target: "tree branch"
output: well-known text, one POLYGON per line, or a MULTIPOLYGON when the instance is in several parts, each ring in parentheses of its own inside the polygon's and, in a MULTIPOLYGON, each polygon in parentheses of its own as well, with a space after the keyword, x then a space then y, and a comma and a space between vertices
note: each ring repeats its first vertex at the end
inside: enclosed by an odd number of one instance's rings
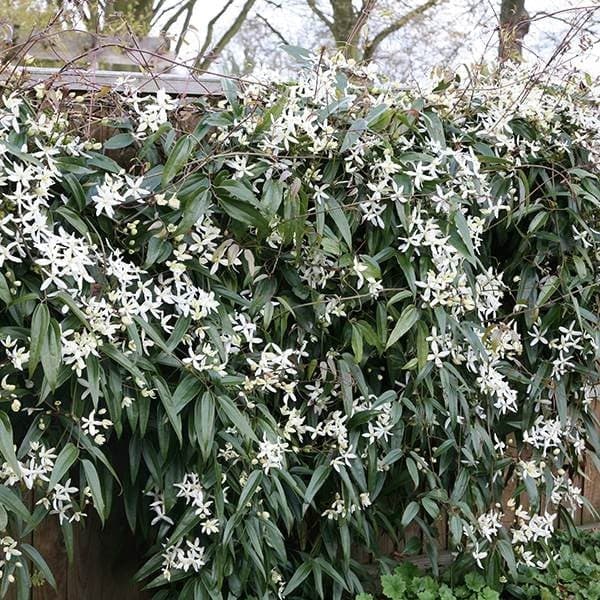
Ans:
POLYGON ((307 0, 308 5, 315 15, 327 26, 329 30, 333 33, 333 26, 334 24, 319 8, 316 3, 316 0, 307 0))
MULTIPOLYGON (((195 67, 200 70, 206 70, 218 57, 227 45, 238 32, 246 19, 248 13, 256 2, 256 0, 247 0, 232 24, 225 32, 206 56, 201 59, 204 49, 204 46, 196 61, 195 67)), ((230 0, 227 6, 231 4, 230 0)), ((222 11, 218 14, 221 14, 225 11, 222 11)), ((212 28, 211 30, 211 38, 212 36, 212 28)))
POLYGON ((427 0, 425 3, 413 9, 383 29, 370 41, 365 44, 363 58, 366 62, 372 60, 374 54, 380 44, 390 35, 405 26, 411 21, 426 12, 426 11, 442 1, 443 0, 427 0))
POLYGON ((355 39, 359 36, 360 32, 369 18, 372 11, 376 4, 377 0, 363 0, 360 14, 347 38, 346 43, 346 47, 352 47, 355 39))
POLYGON ((190 4, 188 6, 186 15, 179 35, 176 44, 175 51, 175 55, 178 55, 184 42, 185 34, 188 28, 193 14, 194 4, 195 4, 194 0, 190 0, 190 4))
POLYGON ((502 0, 500 16, 499 31, 499 59, 501 63, 507 60, 521 60, 523 40, 530 28, 529 21, 529 15, 525 9, 525 0, 502 0))
POLYGON ((234 0, 228 0, 220 12, 212 19, 208 22, 207 26, 207 30, 204 42, 198 54, 198 58, 202 56, 206 53, 212 42, 212 38, 214 27, 217 22, 223 15, 233 3, 234 0))
POLYGON ((168 31, 174 24, 184 11, 187 10, 190 12, 194 9, 195 0, 189 0, 185 3, 178 7, 176 11, 167 21, 164 25, 163 28, 164 31, 168 31))
POLYGON ((288 40, 274 27, 273 27, 265 17, 260 14, 257 14, 257 16, 271 31, 273 33, 281 40, 283 44, 288 45, 290 45, 288 40))

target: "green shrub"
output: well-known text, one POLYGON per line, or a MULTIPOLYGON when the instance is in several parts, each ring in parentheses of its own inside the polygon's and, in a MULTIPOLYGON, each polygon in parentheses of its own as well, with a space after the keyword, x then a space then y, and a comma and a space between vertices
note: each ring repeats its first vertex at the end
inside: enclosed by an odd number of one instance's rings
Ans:
MULTIPOLYGON (((392 574, 381 575, 381 590, 383 598, 389 598, 393 600, 449 600, 463 598, 489 600, 502 598, 520 600, 598 600, 600 596, 600 532, 593 533, 577 532, 573 535, 558 531, 548 549, 553 558, 547 569, 543 571, 530 567, 521 566, 513 578, 502 576, 503 582, 494 589, 486 585, 483 575, 476 573, 468 573, 462 577, 458 576, 454 565, 437 578, 420 572, 413 564, 404 563, 395 568, 392 574)), ((357 595, 355 600, 374 600, 373 594, 362 594, 357 595)))
POLYGON ((508 585, 506 589, 512 596, 519 599, 566 600, 600 600, 600 532, 594 533, 584 533, 571 537, 559 533, 553 545, 554 557, 547 571, 541 572, 535 569, 527 568, 522 569, 516 583, 508 585))
POLYGON ((420 93, 401 90, 375 78, 370 70, 324 58, 303 68, 296 83, 225 85, 225 98, 180 108, 163 91, 149 98, 128 90, 93 99, 110 110, 114 133, 102 147, 89 137, 94 111, 76 98, 37 88, 37 98, 19 91, 4 96, 0 113, 0 402, 0 464, 1 596, 15 583, 20 599, 29 596, 32 571, 52 580, 43 559, 26 541, 44 518, 58 518, 70 553, 76 524, 95 510, 103 521, 122 502, 129 524, 149 549, 137 577, 163 599, 342 598, 362 592, 363 569, 353 558, 353 546, 379 555, 382 532, 396 538, 415 526, 434 564, 438 523, 448 518, 450 544, 472 568, 483 568, 490 584, 523 564, 545 569, 558 515, 565 519, 584 502, 574 480, 587 451, 598 453, 597 424, 588 406, 598 392, 600 223, 598 87, 583 77, 555 79, 521 71, 484 75, 466 85, 455 77, 420 93), (184 132, 178 125, 186 112, 198 121, 184 132), (22 501, 30 490, 36 497, 33 512, 22 501), (502 526, 503 516, 515 510, 516 522, 502 526), (503 493, 507 483, 515 484, 510 499, 503 493))
MULTIPOLYGON (((461 599, 470 600, 499 600, 500 596, 498 592, 487 586, 482 575, 473 573, 466 575, 464 585, 451 588, 444 583, 439 582, 431 576, 422 576, 417 567, 409 563, 404 563, 396 568, 393 573, 381 577, 382 592, 384 597, 393 600, 457 600, 461 599)), ((355 600, 374 600, 373 596, 369 594, 359 594, 355 600)))

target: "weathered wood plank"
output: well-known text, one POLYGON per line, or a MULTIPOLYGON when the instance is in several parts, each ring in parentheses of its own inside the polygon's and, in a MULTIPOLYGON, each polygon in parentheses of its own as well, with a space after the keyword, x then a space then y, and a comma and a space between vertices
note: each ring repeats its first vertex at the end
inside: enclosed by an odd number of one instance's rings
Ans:
POLYGON ((110 65, 114 68, 123 67, 127 70, 148 68, 164 70, 173 68, 175 55, 170 51, 168 38, 154 36, 136 38, 129 36, 118 37, 103 35, 81 30, 57 30, 24 37, 18 34, 9 44, 18 56, 27 55, 28 59, 38 66, 56 63, 60 66, 71 63, 82 64, 89 64, 96 67, 100 65, 110 65))
POLYGON ((160 89, 164 89, 168 93, 180 96, 194 96, 217 95, 222 94, 222 79, 216 77, 210 78, 198 78, 186 73, 166 73, 153 75, 137 72, 109 71, 88 71, 81 69, 63 69, 47 67, 20 67, 9 73, 5 72, 0 73, 0 83, 5 82, 10 78, 14 80, 21 77, 33 86, 39 83, 45 83, 51 87, 68 89, 74 91, 96 91, 106 87, 111 88, 116 87, 120 81, 126 77, 129 85, 140 92, 149 93, 155 93, 160 89))
MULTIPOLYGON (((583 494, 598 511, 600 511, 600 473, 589 456, 585 465, 585 475, 583 483, 583 494)), ((593 513, 585 507, 581 516, 581 523, 586 524, 598 521, 598 515, 593 513)), ((595 400, 591 408, 597 417, 600 421, 600 401, 595 400)))
POLYGON ((75 560, 68 570, 68 594, 63 600, 80 600, 84 599, 97 600, 147 600, 150 596, 140 591, 132 580, 134 574, 143 562, 141 552, 123 517, 111 518, 108 525, 103 529, 97 517, 90 515, 84 528, 78 528, 75 538, 75 560))
POLYGON ((56 592, 46 583, 42 586, 33 588, 32 600, 66 600, 67 596, 67 580, 68 562, 62 534, 57 518, 54 516, 49 516, 35 529, 33 537, 33 545, 41 554, 48 564, 56 580, 57 586, 56 592))

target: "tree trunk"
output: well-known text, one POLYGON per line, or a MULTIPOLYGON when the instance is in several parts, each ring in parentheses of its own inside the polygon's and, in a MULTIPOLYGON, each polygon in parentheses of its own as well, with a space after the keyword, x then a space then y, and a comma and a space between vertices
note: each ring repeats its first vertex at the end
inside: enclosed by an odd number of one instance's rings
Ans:
POLYGON ((106 3, 106 17, 119 13, 127 20, 133 31, 140 36, 146 36, 150 32, 153 15, 153 0, 115 0, 106 3))
MULTIPOLYGON (((246 0, 246 1, 234 21, 210 50, 205 55, 203 51, 196 61, 195 68, 202 70, 207 70, 212 64, 221 54, 226 47, 240 30, 257 0, 246 0)), ((209 31, 206 35, 210 37, 213 34, 209 31)))
POLYGON ((502 0, 500 16, 499 37, 499 58, 500 62, 504 62, 508 60, 518 61, 522 60, 522 50, 523 40, 529 30, 530 25, 529 20, 529 15, 525 8, 525 0, 502 0))
POLYGON ((355 13, 352 0, 330 0, 333 11, 332 32, 337 47, 344 50, 348 56, 355 56, 357 53, 356 48, 347 48, 346 45, 357 21, 358 15, 355 13))

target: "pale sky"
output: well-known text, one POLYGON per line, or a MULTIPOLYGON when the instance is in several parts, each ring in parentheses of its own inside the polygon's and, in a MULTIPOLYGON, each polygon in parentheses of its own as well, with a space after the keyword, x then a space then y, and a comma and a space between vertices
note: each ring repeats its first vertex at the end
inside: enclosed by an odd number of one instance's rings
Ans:
MULTIPOLYGON (((422 24, 405 28, 389 39, 382 48, 382 56, 376 59, 389 71, 398 65, 405 72, 397 74, 399 79, 420 78, 441 61, 454 67, 480 60, 482 56, 493 61, 497 53, 496 17, 500 7, 500 0, 446 0, 438 8, 429 10, 422 24)), ((565 56, 571 58, 574 64, 596 76, 600 76, 600 0, 526 0, 525 7, 533 18, 530 31, 525 40, 524 56, 528 62, 537 58, 547 61, 570 28, 570 22, 582 16, 582 8, 598 8, 592 19, 585 24, 592 32, 587 48, 580 48, 581 35, 574 40, 565 56)), ((281 42, 264 25, 264 19, 293 44, 309 48, 316 48, 331 39, 322 32, 323 25, 313 15, 304 0, 258 0, 251 14, 259 13, 263 20, 255 34, 248 26, 237 36, 229 47, 229 56, 241 62, 244 43, 257 53, 259 66, 270 66, 283 60, 284 53, 276 48, 281 42)), ((197 2, 181 58, 188 59, 198 50, 204 39, 207 24, 226 4, 225 0, 201 0, 197 2)), ((236 0, 215 27, 214 40, 218 38, 239 12, 244 0, 236 0)), ((398 7, 419 5, 424 0, 379 0, 400 15, 407 11, 398 7)), ((225 63, 211 67, 216 71, 227 71, 229 67, 225 63)), ((329 2, 321 1, 321 6, 327 8, 329 2)))

